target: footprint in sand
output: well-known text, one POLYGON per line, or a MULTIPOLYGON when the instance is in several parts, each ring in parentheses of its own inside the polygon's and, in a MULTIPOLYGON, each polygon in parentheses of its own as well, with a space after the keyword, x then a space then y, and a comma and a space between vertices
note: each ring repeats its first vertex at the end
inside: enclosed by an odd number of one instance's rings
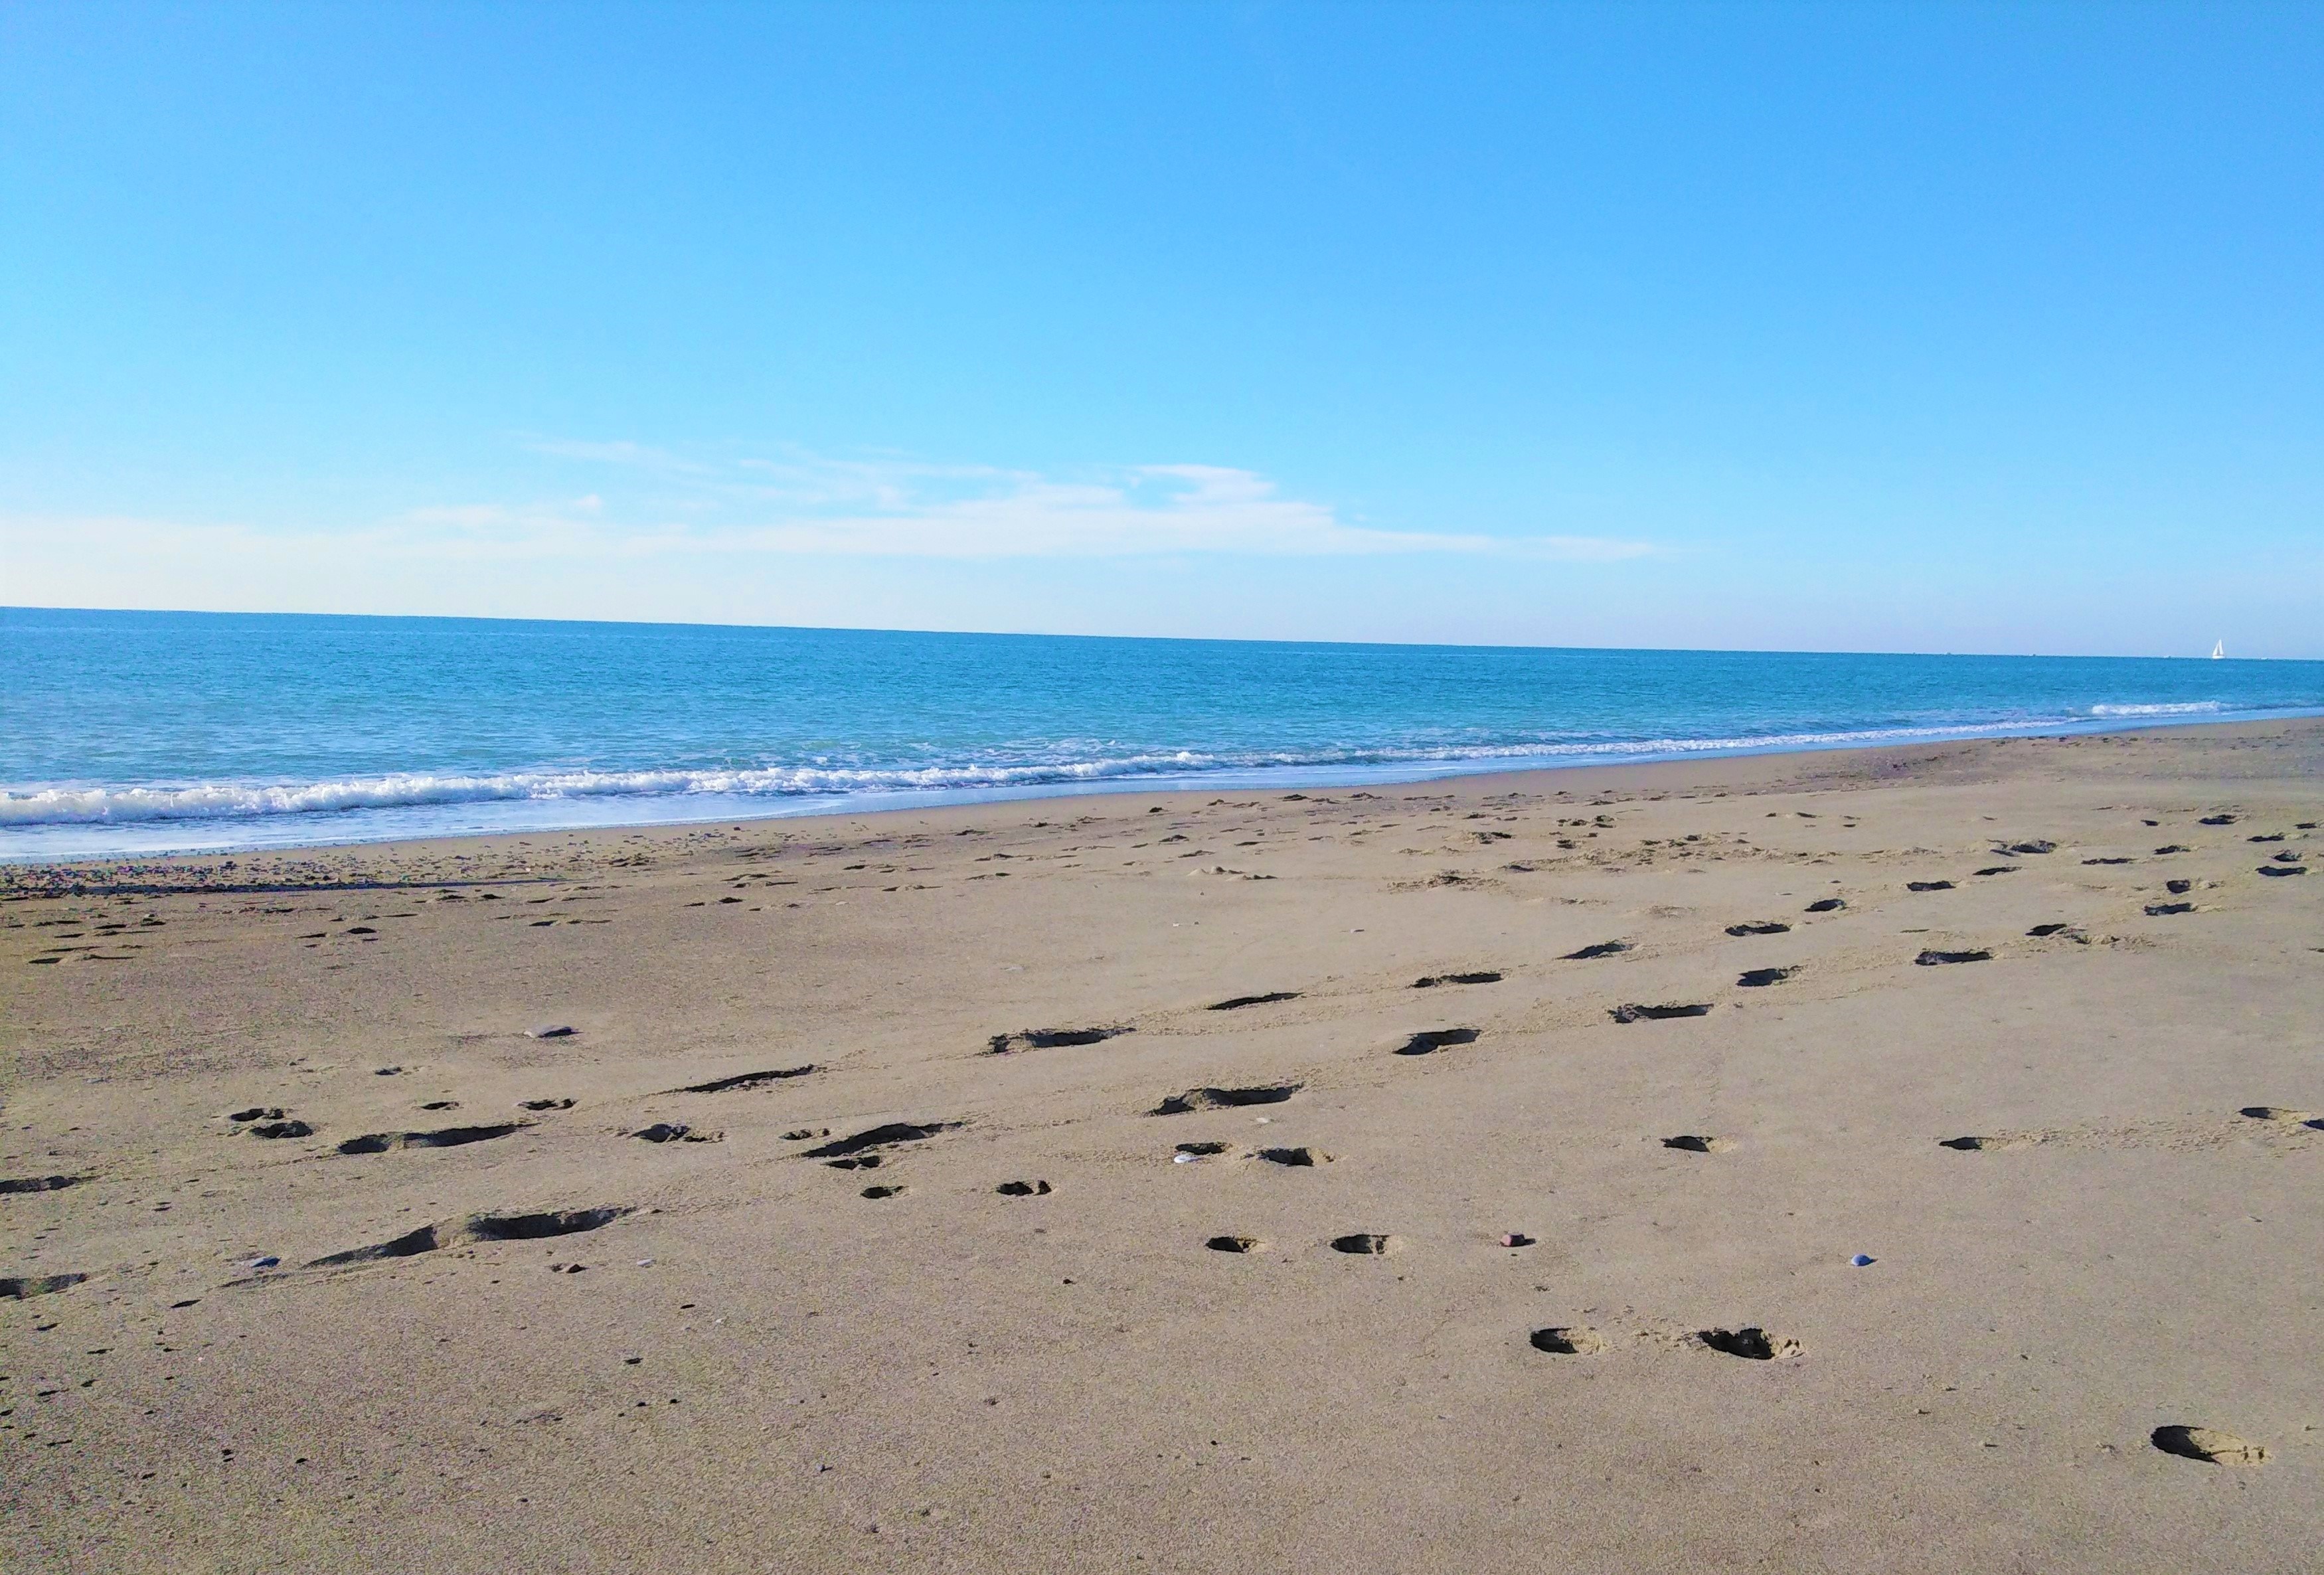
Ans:
POLYGON ((1019 1197, 1048 1195, 1052 1191, 1051 1184, 1045 1180, 1029 1181, 1010 1181, 999 1184, 995 1189, 996 1193, 1003 1196, 1019 1197))
POLYGON ((1278 1103, 1287 1101, 1303 1086, 1297 1082, 1229 1089, 1213 1087, 1194 1088, 1166 1098, 1148 1114, 1157 1116, 1182 1114, 1195 1110, 1278 1103))
POLYGON ((263 1139, 282 1139, 302 1138, 313 1135, 314 1128, 304 1120, 293 1119, 285 1120, 262 1121, 244 1128, 253 1137, 263 1139))
POLYGON ((1798 1340, 1771 1337, 1758 1326, 1748 1326, 1737 1329, 1713 1328, 1697 1331, 1694 1338, 1703 1347, 1715 1352, 1752 1360, 1767 1360, 1795 1358, 1801 1354, 1803 1349, 1798 1340))
POLYGON ((37 1193, 60 1190, 88 1181, 90 1177, 60 1174, 0 1180, 0 1194, 37 1193))
POLYGON ((1683 1134, 1661 1139, 1662 1146, 1667 1148, 1703 1154, 1727 1152, 1734 1147, 1731 1140, 1706 1135, 1683 1134))
POLYGON ((2173 902, 2145 905, 2143 911, 2146 916, 2164 916, 2184 914, 2195 911, 2197 905, 2191 902, 2173 902))
POLYGON ((1987 1152, 2034 1146, 2045 1140, 2040 1136, 2035 1134, 2005 1134, 1983 1136, 1970 1135, 1939 1140, 1939 1146, 1961 1152, 1987 1152))
POLYGON ((962 1122, 932 1121, 924 1123, 886 1123, 806 1151, 806 1156, 826 1159, 855 1155, 865 1149, 888 1147, 899 1143, 919 1141, 962 1126, 962 1122))
POLYGON ((576 1101, 570 1098, 540 1098, 516 1101, 517 1108, 530 1111, 542 1111, 569 1110, 575 1106, 576 1101))
POLYGON ((1397 1244, 1395 1238, 1385 1234, 1369 1233, 1351 1233, 1335 1238, 1329 1244, 1333 1250, 1343 1254, 1360 1256, 1384 1256, 1394 1250, 1397 1244))
POLYGON ((1249 1007, 1299 999, 1301 992, 1284 990, 1235 997, 1213 1003, 1205 1009, 1213 1011, 1225 1011, 1241 1009, 1249 1007))
POLYGON ((696 1143, 715 1143, 723 1141, 723 1134, 701 1132, 684 1123, 659 1122, 639 1129, 628 1135, 651 1143, 659 1144, 673 1142, 696 1143))
POLYGON ((0 1277, 0 1298, 19 1300, 60 1292, 85 1282, 88 1276, 84 1273, 65 1273, 39 1276, 18 1276, 0 1277))
POLYGON ((1092 1045, 1133 1031, 1128 1027, 1114 1026, 1081 1029, 1034 1029, 991 1036, 986 1054, 1005 1055, 1018 1050, 1077 1046, 1092 1045))
POLYGON ((1605 1348, 1604 1339, 1592 1329, 1578 1326, 1552 1326, 1533 1331, 1528 1342, 1535 1350, 1554 1355, 1593 1355, 1601 1353, 1605 1348))
POLYGON ((908 1189, 901 1184, 888 1185, 875 1184, 862 1189, 859 1195, 864 1199, 877 1201, 903 1195, 908 1189))
POLYGON ((1209 1250, 1234 1254, 1250 1254, 1261 1248, 1265 1244, 1254 1238, 1237 1235, 1213 1235, 1204 1243, 1209 1250))
POLYGON ((1907 882, 1907 890, 1914 892, 1927 892, 1954 889, 1954 883, 1949 880, 1935 880, 1933 881, 1916 881, 1907 882))
POLYGON ((1486 971, 1425 976, 1415 981, 1411 988, 1423 989, 1452 986, 1479 985, 1502 981, 1503 976, 1500 972, 1486 971))
POLYGON ((1559 959, 1571 961, 1593 960, 1621 953, 1631 949, 1630 943, 1617 940, 1585 946, 1559 959))
POLYGON ((1797 972, 1796 967, 1786 966, 1758 969, 1748 971, 1738 975, 1738 987, 1757 988, 1771 986, 1791 978, 1797 972))
POLYGON ((1254 1157, 1266 1162, 1287 1167, 1310 1167, 1332 1162, 1333 1156, 1317 1149, 1303 1147, 1268 1147, 1258 1150, 1254 1157))
POLYGON ((489 1125, 449 1128, 432 1130, 377 1133, 350 1138, 338 1145, 337 1153, 349 1156, 382 1153, 394 1148, 449 1147, 497 1139, 530 1127, 529 1122, 507 1122, 489 1125))
POLYGON ((2264 1446, 2254 1444, 2222 1431, 2199 1426, 2172 1424, 2155 1428, 2149 1440, 2155 1449, 2173 1456, 2209 1463, 2236 1466, 2255 1466, 2266 1461, 2269 1453, 2264 1446))
POLYGON ((1726 926, 1725 934, 1731 937, 1758 936, 1788 933, 1792 927, 1786 923, 1773 921, 1738 923, 1726 926))
POLYGON ((1212 1156, 1226 1152, 1231 1145, 1223 1142, 1183 1142, 1176 1145, 1176 1153, 1194 1156, 1212 1156))
POLYGON ((1922 966, 1935 966, 1975 962, 1991 960, 1993 953, 1987 950, 1950 951, 1924 950, 1914 958, 1915 964, 1922 966))
POLYGON ((1479 1038, 1480 1030, 1471 1027, 1456 1027, 1415 1033, 1392 1054, 1403 1056, 1417 1056, 1430 1055, 1441 1049, 1471 1044, 1479 1038))
POLYGON ((2246 1118, 2273 1123, 2293 1125, 2324 1131, 2324 1117, 2313 1111, 2263 1105, 2242 1108, 2239 1113, 2246 1118))
POLYGON ((1806 906, 1804 911, 1817 914, 1843 910, 1847 907, 1843 899, 1836 898, 1828 898, 1812 902, 1806 906))
POLYGON ((333 1267, 415 1256, 456 1244, 541 1239, 595 1230, 632 1211, 626 1205, 514 1214, 476 1214, 447 1226, 424 1225, 388 1241, 330 1255, 310 1261, 309 1267, 333 1267))
POLYGON ((246 1123, 263 1120, 280 1120, 285 1116, 284 1109, 278 1107, 251 1107, 230 1113, 226 1119, 234 1123, 246 1123))
POLYGON ((816 1071, 816 1065, 811 1063, 792 1067, 739 1073, 679 1088, 669 1091, 701 1094, 715 1093, 760 1088, 779 1082, 803 1077, 816 1071))
POLYGON ((1708 1015, 1711 1009, 1711 1003, 1668 1004, 1628 1003, 1610 1009, 1609 1016, 1617 1024, 1629 1024, 1644 1020, 1659 1020, 1684 1018, 1699 1018, 1708 1015))

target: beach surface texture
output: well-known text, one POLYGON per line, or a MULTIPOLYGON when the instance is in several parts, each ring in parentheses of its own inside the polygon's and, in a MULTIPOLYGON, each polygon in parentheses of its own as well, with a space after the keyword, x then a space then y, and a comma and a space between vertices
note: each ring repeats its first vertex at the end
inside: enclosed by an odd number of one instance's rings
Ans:
POLYGON ((2291 722, 1484 777, 1402 788, 1123 795, 843 816, 0 870, 0 1566, 11 1570, 2304 1571, 2324 1546, 2324 722, 2291 722))

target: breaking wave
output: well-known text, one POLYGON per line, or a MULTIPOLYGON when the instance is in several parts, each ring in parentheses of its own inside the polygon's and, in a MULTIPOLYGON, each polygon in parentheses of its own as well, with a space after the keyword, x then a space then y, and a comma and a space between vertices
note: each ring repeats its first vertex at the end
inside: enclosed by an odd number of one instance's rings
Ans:
MULTIPOLYGON (((0 828, 254 819, 496 802, 716 797, 774 800, 1020 788, 1207 776, 1215 773, 1410 767, 1447 770, 1681 757, 1689 755, 1839 748, 2021 732, 2060 723, 2020 720, 1951 726, 1893 727, 1722 737, 1413 741, 1400 746, 1274 751, 1145 751, 1098 759, 992 760, 968 763, 847 767, 816 765, 613 770, 575 769, 474 774, 409 772, 293 783, 213 782, 121 786, 42 786, 0 790, 0 828)), ((2189 705, 2093 705, 2091 716, 2123 717, 2218 711, 2209 702, 2189 705)))
POLYGON ((2117 717, 2181 715, 2217 713, 2224 709, 2218 701, 2138 705, 2093 705, 2089 714, 2099 717, 2117 717))

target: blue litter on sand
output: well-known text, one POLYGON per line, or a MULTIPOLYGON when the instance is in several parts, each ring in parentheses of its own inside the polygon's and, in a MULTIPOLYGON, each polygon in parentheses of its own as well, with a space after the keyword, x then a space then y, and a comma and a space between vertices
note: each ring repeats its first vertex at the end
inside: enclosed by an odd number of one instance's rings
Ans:
POLYGON ((1858 1267, 1869 1266, 1875 1263, 1876 1259, 1865 1254, 1859 1253, 1853 1256, 1850 1261, 1851 1265, 1858 1267))

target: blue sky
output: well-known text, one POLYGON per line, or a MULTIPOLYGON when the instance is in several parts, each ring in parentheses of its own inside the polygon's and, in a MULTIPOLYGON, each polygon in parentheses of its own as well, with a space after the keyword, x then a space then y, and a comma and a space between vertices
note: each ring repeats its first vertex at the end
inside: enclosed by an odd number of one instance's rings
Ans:
POLYGON ((2286 6, 1220 5, 113 6, 17 2, 0 16, 0 603, 555 616, 1081 632, 1747 648, 2024 651, 2324 655, 2324 9, 2286 6))

